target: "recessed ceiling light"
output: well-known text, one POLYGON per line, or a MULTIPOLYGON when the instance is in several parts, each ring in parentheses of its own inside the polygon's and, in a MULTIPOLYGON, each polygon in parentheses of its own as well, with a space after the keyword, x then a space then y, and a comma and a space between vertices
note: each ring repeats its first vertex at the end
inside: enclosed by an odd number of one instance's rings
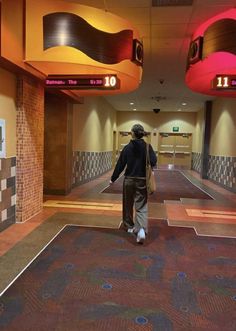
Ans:
POLYGON ((134 108, 133 107, 133 111, 136 111, 138 109, 134 108))
POLYGON ((183 111, 180 109, 176 110, 179 111, 183 111))
POLYGON ((185 102, 183 102, 182 105, 185 106, 188 104, 185 102))
POLYGON ((134 103, 132 102, 130 102, 130 105, 134 105, 134 103))

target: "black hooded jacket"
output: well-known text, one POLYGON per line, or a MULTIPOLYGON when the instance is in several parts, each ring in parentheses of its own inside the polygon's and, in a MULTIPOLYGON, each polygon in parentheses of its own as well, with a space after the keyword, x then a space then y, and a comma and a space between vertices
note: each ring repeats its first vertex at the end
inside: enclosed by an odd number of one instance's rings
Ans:
MULTIPOLYGON (((146 142, 142 139, 132 139, 123 149, 118 160, 113 173, 111 177, 111 181, 114 182, 125 168, 126 166, 125 176, 134 177, 146 177, 146 142)), ((149 144, 150 163, 153 168, 156 165, 157 159, 155 154, 151 145, 149 144)))

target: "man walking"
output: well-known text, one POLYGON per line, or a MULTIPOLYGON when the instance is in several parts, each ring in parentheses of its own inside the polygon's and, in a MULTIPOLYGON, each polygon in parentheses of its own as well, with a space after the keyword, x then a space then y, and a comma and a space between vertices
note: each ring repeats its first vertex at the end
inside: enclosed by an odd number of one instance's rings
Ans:
MULTIPOLYGON (((131 129, 132 139, 123 149, 118 160, 111 178, 110 183, 111 184, 118 178, 125 168, 123 187, 123 224, 129 233, 134 233, 137 235, 136 239, 137 243, 143 243, 148 232, 148 221, 147 198, 146 175, 146 161, 147 147, 146 143, 143 139, 145 132, 143 126, 139 124, 135 124, 131 129), (133 207, 135 207, 135 219, 133 219, 133 207)), ((155 154, 151 145, 149 144, 148 150, 150 158, 150 163, 153 168, 156 165, 157 159, 155 154)))

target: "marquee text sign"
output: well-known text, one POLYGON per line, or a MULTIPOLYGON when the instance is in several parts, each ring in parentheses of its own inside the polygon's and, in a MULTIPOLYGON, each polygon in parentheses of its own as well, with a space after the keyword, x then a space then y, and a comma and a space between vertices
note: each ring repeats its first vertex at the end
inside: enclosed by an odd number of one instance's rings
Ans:
POLYGON ((119 89, 120 85, 120 81, 117 77, 116 75, 75 75, 67 76, 59 75, 57 76, 48 76, 45 81, 45 85, 47 88, 66 89, 80 89, 84 90, 93 89, 102 89, 106 90, 115 89, 119 89))

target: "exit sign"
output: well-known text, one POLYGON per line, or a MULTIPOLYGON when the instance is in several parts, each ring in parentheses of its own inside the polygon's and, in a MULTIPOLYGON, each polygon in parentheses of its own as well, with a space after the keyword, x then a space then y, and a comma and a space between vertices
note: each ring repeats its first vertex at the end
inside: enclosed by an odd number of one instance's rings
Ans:
POLYGON ((179 132, 179 127, 173 127, 173 132, 179 132))

